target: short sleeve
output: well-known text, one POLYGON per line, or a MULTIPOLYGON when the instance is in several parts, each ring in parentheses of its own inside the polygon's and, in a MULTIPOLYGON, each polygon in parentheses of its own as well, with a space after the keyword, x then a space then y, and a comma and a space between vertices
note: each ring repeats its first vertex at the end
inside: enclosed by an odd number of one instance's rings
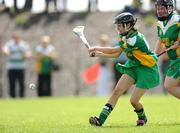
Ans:
POLYGON ((13 42, 11 39, 10 41, 6 42, 4 46, 6 48, 10 48, 10 47, 13 42))
POLYGON ((41 49, 40 45, 38 45, 35 50, 37 53, 41 53, 42 51, 42 47, 41 49))
POLYGON ((119 41, 118 46, 119 44, 120 48, 124 49, 123 48, 123 46, 124 42, 123 41, 119 41))
POLYGON ((24 49, 26 52, 30 50, 30 48, 29 44, 25 43, 24 44, 24 49))

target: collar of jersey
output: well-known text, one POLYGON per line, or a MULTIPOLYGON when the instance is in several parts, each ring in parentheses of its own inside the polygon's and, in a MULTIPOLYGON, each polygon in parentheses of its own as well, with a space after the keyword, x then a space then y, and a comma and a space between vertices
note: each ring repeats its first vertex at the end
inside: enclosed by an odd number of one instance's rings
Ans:
POLYGON ((137 30, 134 30, 134 31, 126 36, 127 39, 134 36, 138 33, 137 30))
POLYGON ((170 21, 173 15, 177 14, 175 11, 171 13, 170 16, 168 16, 167 20, 163 21, 163 25, 166 26, 169 21, 170 21))

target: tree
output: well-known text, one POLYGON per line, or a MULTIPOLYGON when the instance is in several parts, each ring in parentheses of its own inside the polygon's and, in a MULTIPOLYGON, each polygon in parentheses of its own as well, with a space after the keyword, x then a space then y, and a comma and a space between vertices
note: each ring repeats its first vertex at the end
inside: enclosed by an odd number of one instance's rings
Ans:
POLYGON ((14 0, 14 10, 16 14, 17 12, 18 14, 19 10, 17 6, 17 0, 14 0))

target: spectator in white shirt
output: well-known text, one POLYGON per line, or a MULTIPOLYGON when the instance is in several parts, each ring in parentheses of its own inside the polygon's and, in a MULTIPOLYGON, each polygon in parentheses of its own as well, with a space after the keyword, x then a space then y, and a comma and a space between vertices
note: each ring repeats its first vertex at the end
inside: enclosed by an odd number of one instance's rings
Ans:
POLYGON ((24 97, 25 95, 25 75, 26 63, 26 59, 30 58, 31 56, 30 48, 29 47, 27 43, 22 40, 18 34, 15 34, 11 37, 13 38, 6 43, 5 44, 2 49, 3 53, 7 56, 7 60, 6 67, 8 71, 9 87, 9 93, 12 98, 14 98, 17 96, 16 93, 16 84, 18 81, 19 85, 19 95, 20 97, 24 97))

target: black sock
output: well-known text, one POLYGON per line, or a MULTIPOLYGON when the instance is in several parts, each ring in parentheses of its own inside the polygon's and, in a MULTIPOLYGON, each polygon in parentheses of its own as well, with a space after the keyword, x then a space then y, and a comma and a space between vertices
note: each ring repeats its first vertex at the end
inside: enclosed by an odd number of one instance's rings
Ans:
POLYGON ((138 118, 138 119, 147 121, 147 119, 143 108, 139 110, 134 110, 135 113, 136 111, 138 118))

